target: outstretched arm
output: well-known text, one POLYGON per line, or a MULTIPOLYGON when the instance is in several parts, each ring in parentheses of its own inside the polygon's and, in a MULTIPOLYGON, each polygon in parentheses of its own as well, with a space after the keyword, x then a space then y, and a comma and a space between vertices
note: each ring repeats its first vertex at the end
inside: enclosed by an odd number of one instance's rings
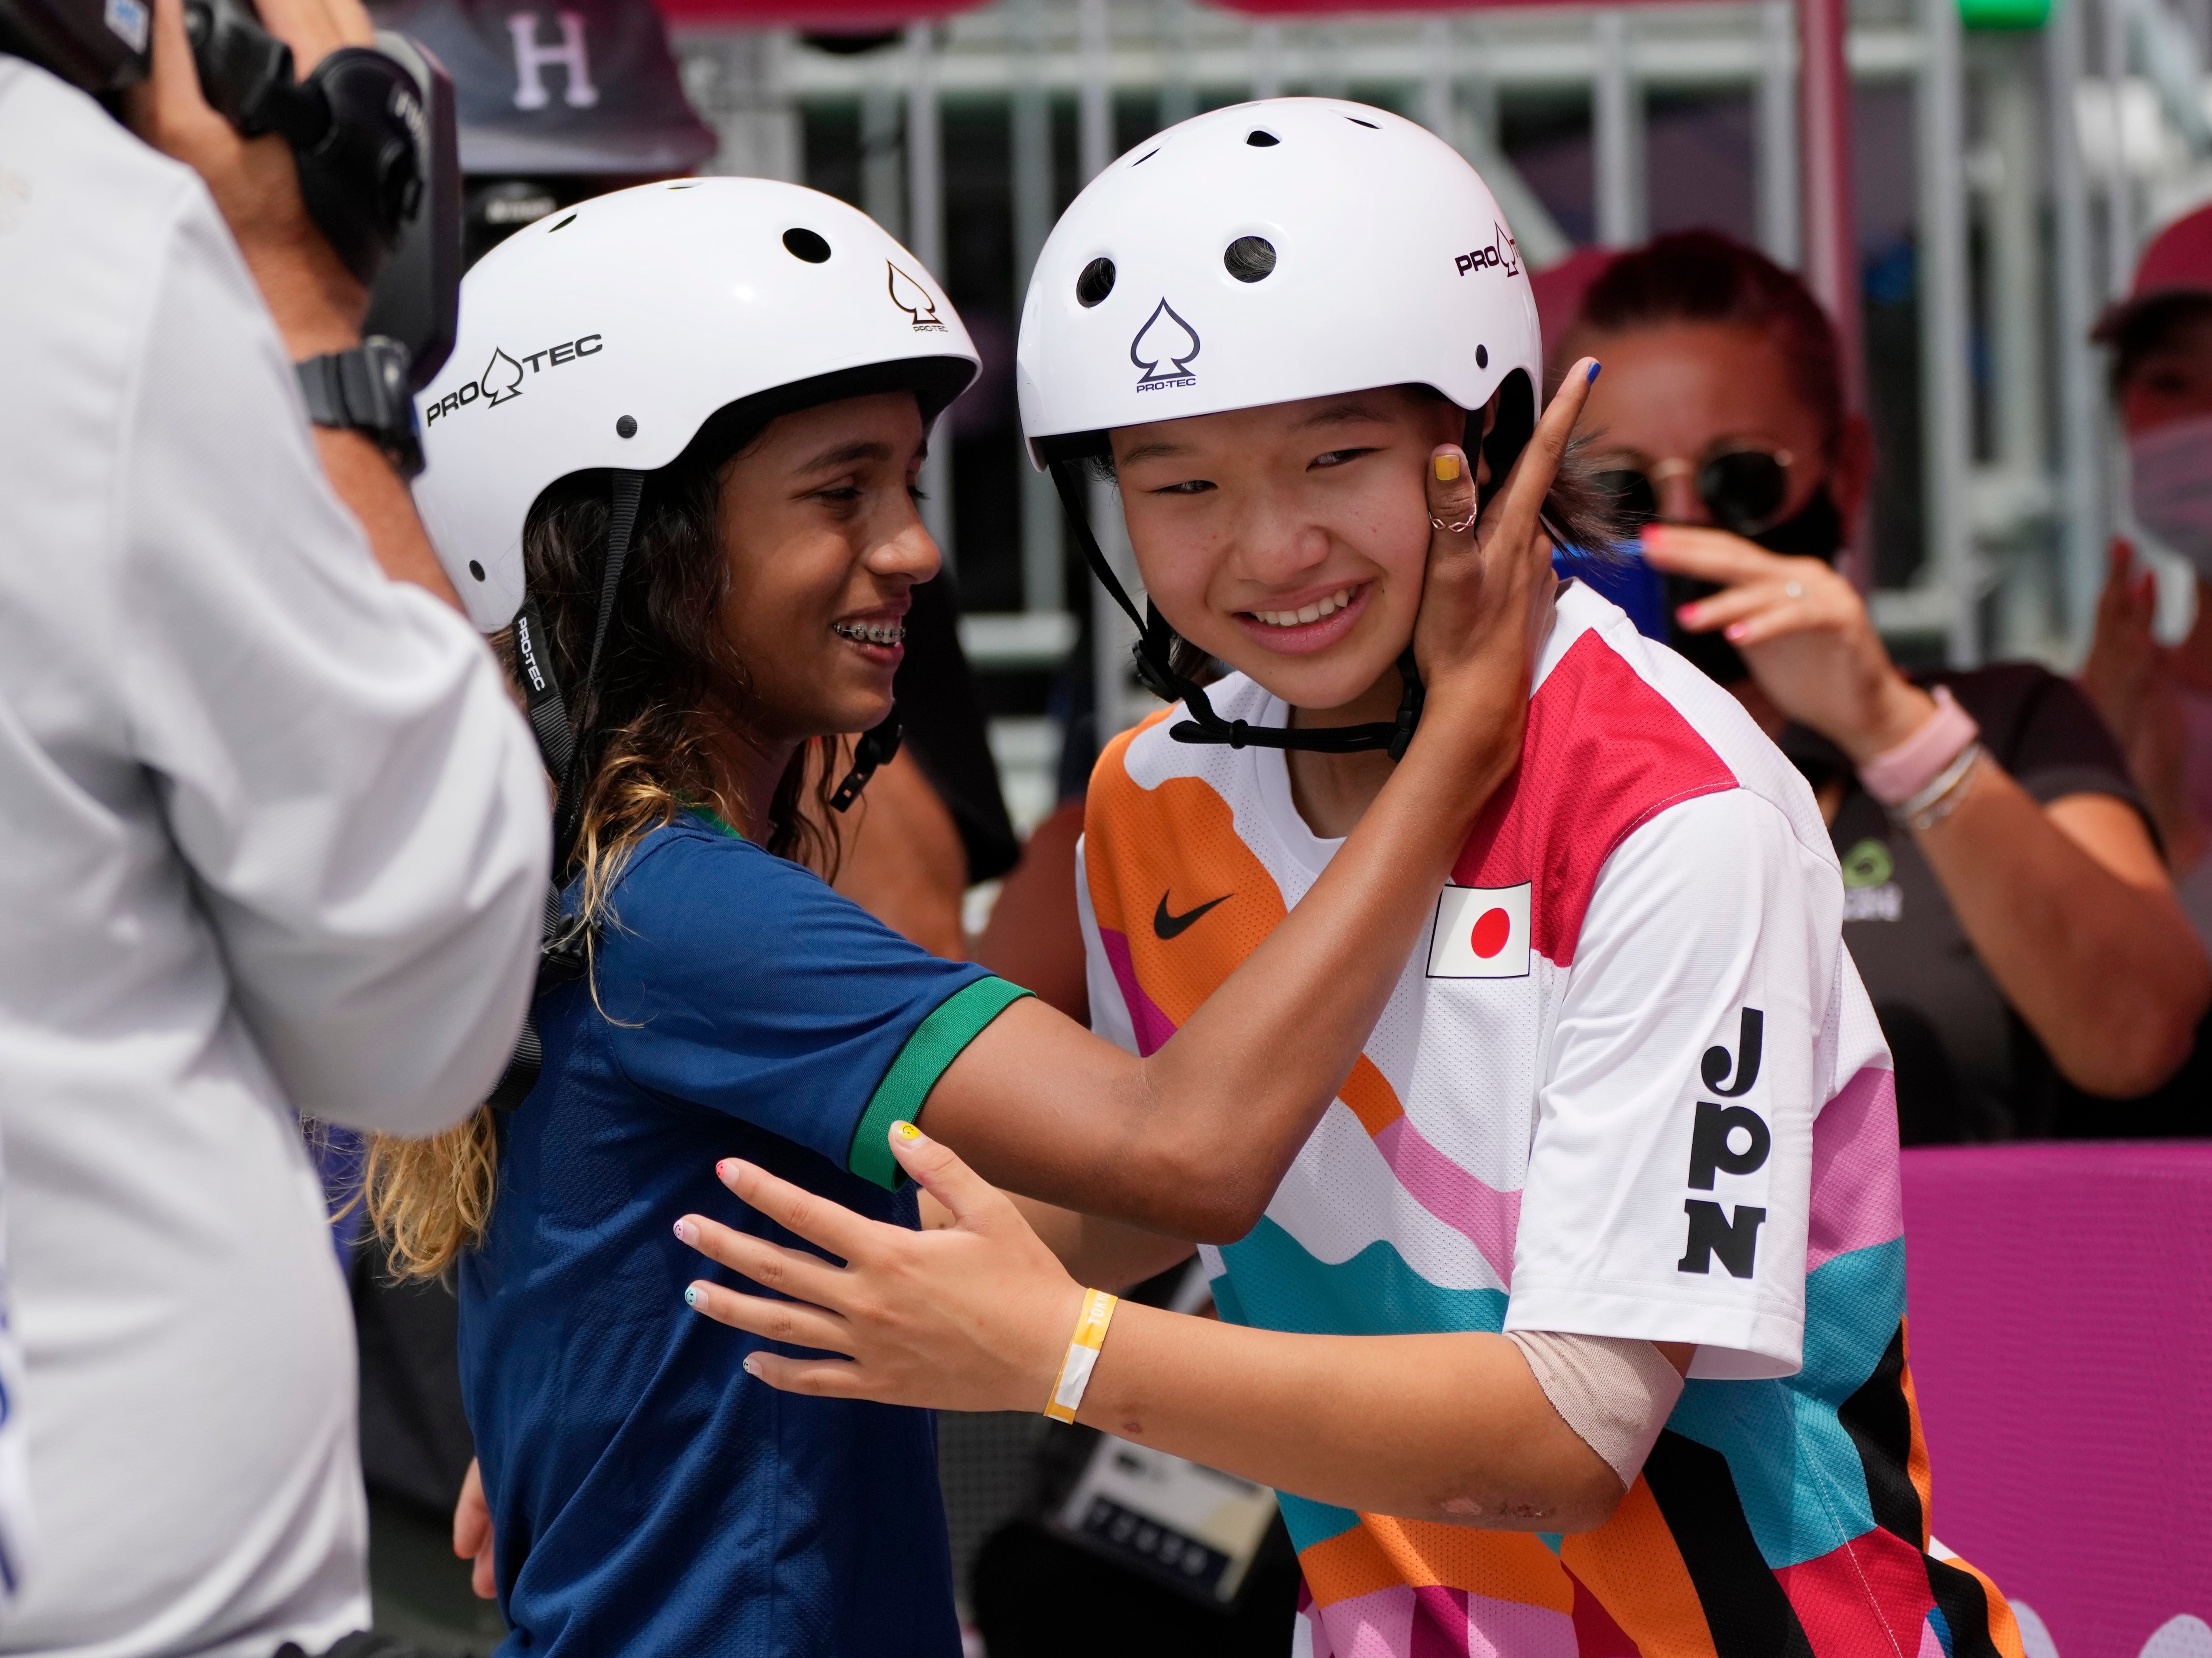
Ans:
MULTIPOLYGON (((1350 1069, 1390 993, 1480 809, 1519 762, 1533 668, 1551 626, 1555 584, 1538 514, 1596 367, 1586 361, 1554 399, 1531 442, 1475 530, 1435 531, 1414 645, 1428 692, 1424 718, 1403 760, 1314 888, 1176 1035, 1149 1059, 1137 1060, 1036 1001, 1010 1006, 944 1073, 928 1100, 930 1131, 996 1183, 1071 1209, 1115 1217, 1188 1239, 1231 1240, 1248 1232, 1350 1069)), ((1430 513, 1442 525, 1464 522, 1474 501, 1475 470, 1458 446, 1443 446, 1428 477, 1430 513)))
MULTIPOLYGON (((1624 1479, 1555 1410, 1515 1341, 1487 1332, 1343 1338, 1255 1330, 1124 1303, 1115 1314, 1078 1415, 1079 1422, 1308 1497, 1365 1512, 1490 1529, 1577 1532, 1602 1524, 1623 1497, 1624 1479)), ((750 1375, 782 1390, 952 1409, 1039 1411, 1053 1390, 1083 1292, 1012 1206, 945 1149, 912 1130, 892 1132, 893 1153, 954 1222, 921 1235, 867 1220, 734 1159, 720 1165, 725 1181, 746 1202, 848 1263, 843 1267, 690 1215, 678 1234, 716 1260, 799 1300, 766 1300, 699 1279, 685 1293, 695 1310, 767 1339, 852 1356, 802 1361, 755 1351, 745 1362, 750 1375)), ((1678 1373, 1689 1363, 1690 1347, 1661 1346, 1678 1373)))

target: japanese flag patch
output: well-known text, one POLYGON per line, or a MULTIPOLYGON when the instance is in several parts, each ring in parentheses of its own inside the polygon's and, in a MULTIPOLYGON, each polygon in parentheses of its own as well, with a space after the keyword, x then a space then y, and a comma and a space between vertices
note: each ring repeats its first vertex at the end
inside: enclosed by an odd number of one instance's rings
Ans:
POLYGON ((1439 898, 1431 944, 1426 975, 1432 979, 1498 979, 1526 977, 1530 971, 1530 882, 1506 888, 1475 888, 1446 884, 1439 898))

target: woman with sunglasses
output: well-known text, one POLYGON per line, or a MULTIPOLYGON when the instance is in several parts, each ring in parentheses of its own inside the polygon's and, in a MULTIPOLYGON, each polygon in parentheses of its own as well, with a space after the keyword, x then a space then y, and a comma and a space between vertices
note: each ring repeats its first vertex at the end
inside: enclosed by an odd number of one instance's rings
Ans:
POLYGON ((1599 355, 1607 366, 1584 418, 1622 504, 1642 525, 1644 557, 1660 574, 1675 647, 1731 691, 1809 777, 1844 870, 1846 935, 1895 1056, 1901 1132, 1906 1142, 2119 1133, 2169 1114, 2148 1096, 2180 1088, 2212 988, 2212 973, 2174 896, 2142 804, 2116 745, 2073 684, 2028 663, 1910 676, 1893 663, 1860 596, 1833 565, 1869 494, 1874 451, 1865 419, 1846 411, 1837 343, 1826 315, 1802 282, 1753 251, 1710 231, 1665 236, 1617 260, 1589 288, 1554 361, 1599 355))

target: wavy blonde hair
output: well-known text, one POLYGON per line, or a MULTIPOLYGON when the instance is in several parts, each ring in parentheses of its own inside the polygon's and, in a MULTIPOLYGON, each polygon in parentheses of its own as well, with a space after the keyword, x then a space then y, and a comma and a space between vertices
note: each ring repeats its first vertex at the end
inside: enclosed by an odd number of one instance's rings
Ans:
MULTIPOLYGON (((695 805, 710 807, 729 823, 744 823, 750 813, 713 756, 715 733, 740 727, 750 680, 719 622, 728 573, 719 528, 720 467, 679 464, 647 477, 594 695, 571 701, 574 728, 603 733, 595 757, 580 745, 577 763, 592 765, 570 874, 581 880, 578 920, 587 952, 599 929, 617 924, 612 897, 633 849, 648 835, 695 805)), ((441 1278, 485 1236, 496 1193, 497 1120, 489 1107, 479 1107, 464 1124, 426 1139, 372 1136, 364 1158, 362 1198, 394 1273, 403 1278, 441 1278)), ((544 614, 546 647, 561 684, 578 688, 588 655, 611 516, 611 474, 603 471, 575 474, 550 486, 532 508, 523 537, 526 577, 544 614)), ((842 738, 815 738, 787 766, 769 803, 768 848, 835 878, 840 845, 826 797, 842 769, 842 738)), ((513 674, 512 635, 496 642, 513 674)))

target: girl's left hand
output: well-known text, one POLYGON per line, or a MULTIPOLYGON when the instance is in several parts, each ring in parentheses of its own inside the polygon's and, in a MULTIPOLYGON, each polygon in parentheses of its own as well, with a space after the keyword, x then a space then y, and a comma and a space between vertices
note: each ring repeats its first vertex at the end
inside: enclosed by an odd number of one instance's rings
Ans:
POLYGON ((1721 584, 1725 590, 1680 607, 1675 619, 1689 633, 1718 632, 1741 653, 1757 683, 1783 715, 1826 737, 1860 763, 1905 741, 1936 713, 1932 698, 1906 681, 1893 665, 1858 593, 1837 570, 1817 558, 1776 555, 1729 531, 1698 526, 1653 523, 1642 531, 1646 562, 1662 572, 1721 584))
POLYGON ((738 1198, 785 1228, 844 1261, 843 1266, 690 1214, 676 1224, 677 1236, 705 1255, 788 1300, 744 1293, 702 1279, 686 1287, 684 1298, 698 1313, 772 1341, 845 1355, 844 1358, 793 1357, 756 1351, 744 1360, 748 1374, 782 1391, 942 1409, 1042 1411, 1057 1378, 1084 1294, 1006 1197, 909 1123, 891 1127, 889 1145, 901 1166, 954 1217, 952 1225, 921 1233, 872 1220, 735 1158, 717 1163, 717 1175, 738 1198))

